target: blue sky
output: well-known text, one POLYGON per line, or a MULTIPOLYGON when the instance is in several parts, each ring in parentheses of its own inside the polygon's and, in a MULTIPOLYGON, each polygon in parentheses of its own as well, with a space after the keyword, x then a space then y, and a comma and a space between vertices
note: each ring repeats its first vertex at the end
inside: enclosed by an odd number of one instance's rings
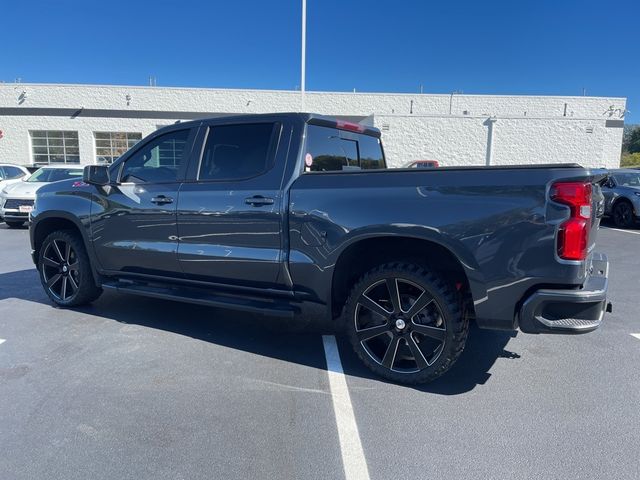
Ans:
MULTIPOLYGON (((482 94, 532 94, 581 95, 585 87, 588 95, 629 97, 627 122, 640 123, 640 0, 605 1, 549 0, 444 1, 416 0, 308 0, 307 90, 417 92, 422 84, 426 93, 447 93, 454 90, 482 94)), ((245 88, 292 89, 300 84, 300 0, 152 1, 55 1, 3 2, 0 12, 0 79, 9 82, 19 77, 28 82, 120 84, 148 84, 149 74, 156 77, 159 86, 193 86, 245 88)))

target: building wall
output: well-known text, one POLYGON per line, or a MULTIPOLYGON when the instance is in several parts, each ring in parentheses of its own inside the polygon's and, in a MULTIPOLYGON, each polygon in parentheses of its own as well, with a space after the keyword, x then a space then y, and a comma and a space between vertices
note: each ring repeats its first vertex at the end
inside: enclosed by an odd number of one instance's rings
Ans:
POLYGON ((390 166, 399 166, 414 159, 436 159, 443 165, 497 165, 560 162, 577 162, 587 166, 612 168, 618 166, 622 139, 622 120, 626 105, 625 98, 584 97, 402 94, 307 92, 303 100, 299 91, 280 91, 110 86, 19 84, 0 84, 0 129, 4 133, 0 141, 0 161, 28 164, 32 163, 29 130, 75 130, 79 132, 81 163, 95 162, 93 131, 128 131, 149 134, 159 126, 175 122, 182 113, 259 113, 303 110, 332 115, 373 115, 373 123, 381 130, 390 166), (73 109, 75 113, 62 116, 20 115, 41 108, 73 109), (102 118, 82 113, 91 110, 111 110, 133 118, 102 118), (492 149, 488 152, 490 123, 493 137, 492 149))

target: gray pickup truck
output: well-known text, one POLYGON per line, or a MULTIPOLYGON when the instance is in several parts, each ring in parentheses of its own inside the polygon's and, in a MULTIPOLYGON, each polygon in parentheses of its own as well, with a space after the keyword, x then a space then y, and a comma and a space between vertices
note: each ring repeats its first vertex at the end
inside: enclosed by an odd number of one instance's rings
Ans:
POLYGON ((414 169, 387 169, 379 130, 313 114, 290 113, 226 117, 176 124, 151 134, 110 166, 86 166, 83 181, 63 181, 40 188, 31 216, 30 235, 34 260, 46 293, 57 305, 71 307, 91 302, 105 290, 238 309, 265 316, 283 316, 305 321, 329 321, 345 332, 357 354, 373 372, 399 383, 423 383, 437 378, 450 368, 465 347, 470 319, 484 328, 540 333, 584 333, 597 328, 610 304, 606 301, 608 266, 607 257, 594 251, 603 199, 598 183, 604 176, 574 164, 519 167, 414 169))

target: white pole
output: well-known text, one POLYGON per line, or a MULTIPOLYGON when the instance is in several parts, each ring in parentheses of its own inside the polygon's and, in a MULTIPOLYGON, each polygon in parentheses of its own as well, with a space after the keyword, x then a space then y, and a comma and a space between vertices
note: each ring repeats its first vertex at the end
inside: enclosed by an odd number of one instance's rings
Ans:
POLYGON ((306 0, 302 0, 302 33, 301 56, 301 111, 305 111, 305 84, 306 56, 306 0))

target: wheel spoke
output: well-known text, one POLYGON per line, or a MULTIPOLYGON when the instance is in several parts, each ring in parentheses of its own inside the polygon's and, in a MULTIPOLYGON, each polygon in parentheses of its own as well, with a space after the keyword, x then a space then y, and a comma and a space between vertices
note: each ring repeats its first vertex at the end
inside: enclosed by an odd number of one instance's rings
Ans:
POLYGON ((393 312, 398 314, 401 310, 401 305, 399 292, 398 283, 396 278, 387 278, 386 283, 389 293, 391 302, 393 306, 393 312))
POLYGON ((67 290, 68 278, 66 275, 64 278, 63 276, 61 291, 61 296, 62 300, 65 300, 67 295, 66 296, 67 290))
POLYGON ((72 271, 78 271, 79 267, 79 265, 78 261, 77 261, 73 263, 68 265, 69 270, 72 271))
POLYGON ((375 313, 385 318, 387 318, 392 314, 376 302, 364 294, 359 298, 358 303, 361 305, 375 313))
POLYGON ((70 243, 66 243, 65 246, 65 260, 68 264, 70 257, 71 251, 71 247, 70 243))
POLYGON ((407 312, 407 316, 411 319, 419 313, 435 299, 427 291, 423 291, 423 292, 413 304, 407 312))
POLYGON ((413 323, 412 327, 414 331, 421 334, 426 336, 440 341, 444 341, 446 336, 446 330, 442 328, 435 327, 419 324, 413 323))
POLYGON ((427 367, 428 363, 419 347, 414 338, 409 334, 406 339, 408 346, 413 356, 417 366, 419 369, 423 369, 427 367))
POLYGON ((56 274, 50 278, 47 282, 47 287, 50 288, 62 278, 62 275, 60 274, 56 274))
POLYGON ((61 262, 63 262, 65 259, 58 246, 56 241, 55 239, 52 243, 52 245, 61 262))
POLYGON ((43 264, 49 267, 58 268, 60 267, 60 264, 49 258, 45 256, 43 256, 43 264))
POLYGON ((363 342, 386 333, 389 331, 389 327, 385 322, 385 324, 359 330, 356 331, 356 335, 361 342, 363 342))
POLYGON ((387 347, 386 351, 382 360, 382 365, 389 369, 392 369, 395 362, 397 351, 401 337, 394 335, 387 347))
POLYGON ((78 289, 78 285, 74 278, 73 279, 73 275, 69 274, 68 277, 70 285, 72 288, 72 294, 76 292, 78 289))

